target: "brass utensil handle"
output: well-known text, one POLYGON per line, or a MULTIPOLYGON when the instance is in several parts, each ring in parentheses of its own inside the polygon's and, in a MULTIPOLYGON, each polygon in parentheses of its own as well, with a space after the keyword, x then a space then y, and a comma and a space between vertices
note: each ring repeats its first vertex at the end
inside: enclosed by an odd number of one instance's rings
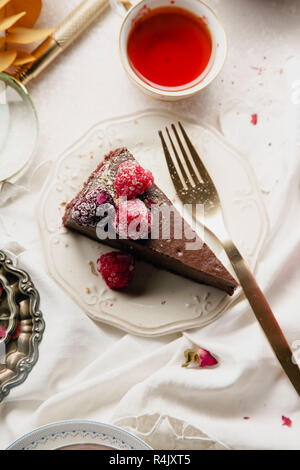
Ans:
POLYGON ((275 317, 267 301, 239 251, 231 240, 226 240, 223 244, 225 250, 237 275, 241 285, 254 313, 264 332, 274 352, 297 392, 300 396, 300 369, 293 358, 293 354, 275 317))
POLYGON ((83 33, 86 29, 106 8, 109 4, 109 0, 84 0, 63 22, 56 30, 53 34, 52 37, 62 49, 67 48, 79 35, 83 33))
POLYGON ((83 0, 81 4, 65 19, 52 35, 43 42, 32 54, 38 59, 31 64, 20 67, 16 72, 14 76, 18 81, 25 85, 33 78, 40 74, 50 63, 70 45, 89 27, 91 23, 99 17, 109 5, 109 0, 83 0))

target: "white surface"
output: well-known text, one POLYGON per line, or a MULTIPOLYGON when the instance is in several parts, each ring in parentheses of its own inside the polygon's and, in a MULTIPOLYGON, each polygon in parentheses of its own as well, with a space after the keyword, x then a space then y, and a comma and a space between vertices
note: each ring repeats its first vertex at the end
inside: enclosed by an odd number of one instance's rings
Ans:
MULTIPOLYGON (((230 448, 300 448, 300 422, 299 399, 279 367, 246 302, 241 302, 212 324, 202 329, 155 339, 136 338, 111 327, 93 323, 56 285, 46 273, 37 227, 36 206, 40 199, 40 188, 50 167, 45 164, 32 177, 28 175, 16 186, 7 185, 0 194, 1 212, 0 229, 11 235, 8 246, 19 255, 20 265, 30 271, 41 293, 43 310, 47 324, 45 335, 40 350, 40 359, 25 383, 15 389, 0 406, 0 447, 4 448, 17 437, 41 425, 64 419, 94 419, 122 426, 145 439, 153 448, 210 448, 217 439, 230 448), (220 358, 219 368, 201 370, 182 369, 183 351, 196 344, 210 350, 220 358), (281 424, 281 415, 289 416, 293 422, 291 429, 281 424), (21 254, 19 244, 26 248, 21 254)), ((299 222, 299 105, 292 104, 293 83, 300 78, 300 68, 291 60, 287 66, 287 59, 299 52, 299 35, 300 5, 298 1, 224 0, 210 0, 209 4, 216 7, 229 34, 229 55, 223 72, 215 82, 196 98, 176 104, 157 103, 157 107, 187 114, 219 127, 220 110, 222 127, 230 141, 235 143, 253 165, 266 203, 271 223, 271 233, 263 250, 256 277, 266 294, 289 341, 296 350, 300 337, 299 316, 300 304, 299 291, 300 269, 299 264, 300 233, 299 222), (250 125, 251 114, 258 112, 258 126, 250 125)), ((100 120, 144 109, 154 105, 128 82, 118 57, 117 36, 121 20, 115 13, 109 11, 96 26, 45 75, 32 85, 32 93, 40 115, 41 137, 34 167, 60 154, 89 128, 100 120)), ((45 0, 43 24, 54 25, 71 9, 75 1, 59 2, 45 0)))
MULTIPOLYGON (((101 253, 107 252, 111 249, 85 237, 78 237, 73 232, 62 229, 62 216, 65 210, 64 204, 72 200, 101 160, 111 149, 127 146, 142 166, 151 170, 158 185, 177 206, 182 211, 182 205, 175 196, 175 190, 169 175, 157 130, 165 128, 180 119, 208 168, 219 190, 224 206, 224 213, 234 240, 253 270, 258 254, 268 233, 268 221, 253 171, 244 157, 224 141, 221 134, 204 124, 188 122, 181 116, 159 111, 148 111, 122 118, 118 118, 98 124, 63 154, 47 180, 43 191, 39 214, 39 224, 49 272, 62 287, 91 318, 102 321, 137 335, 156 336, 195 327, 204 326, 217 318, 241 294, 240 289, 231 297, 216 289, 192 281, 156 268, 145 263, 137 263, 137 271, 129 294, 109 290, 100 275, 96 278, 89 263, 93 262, 94 268, 101 253)), ((232 268, 220 244, 211 235, 203 233, 203 229, 199 227, 199 233, 233 274, 232 268)))
POLYGON ((113 426, 97 422, 89 421, 65 421, 51 424, 40 428, 22 437, 10 446, 8 450, 55 450, 63 448, 67 446, 76 445, 87 445, 106 446, 112 449, 125 450, 149 450, 148 446, 134 436, 123 430, 113 426))

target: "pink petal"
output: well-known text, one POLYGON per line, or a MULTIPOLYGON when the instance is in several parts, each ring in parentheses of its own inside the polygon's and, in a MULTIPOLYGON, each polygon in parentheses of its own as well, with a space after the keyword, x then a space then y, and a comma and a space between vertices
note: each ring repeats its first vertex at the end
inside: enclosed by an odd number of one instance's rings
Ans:
POLYGON ((292 425, 292 420, 290 418, 283 416, 282 417, 282 421, 283 421, 282 425, 285 426, 291 427, 292 425))
POLYGON ((251 117, 251 122, 253 125, 257 125, 258 117, 259 116, 255 113, 256 114, 252 114, 251 117))
POLYGON ((218 364, 218 362, 214 356, 208 351, 204 349, 200 348, 198 350, 199 361, 199 365, 200 367, 213 366, 217 364, 218 364))
POLYGON ((0 338, 5 338, 6 336, 6 329, 4 327, 0 327, 0 338))

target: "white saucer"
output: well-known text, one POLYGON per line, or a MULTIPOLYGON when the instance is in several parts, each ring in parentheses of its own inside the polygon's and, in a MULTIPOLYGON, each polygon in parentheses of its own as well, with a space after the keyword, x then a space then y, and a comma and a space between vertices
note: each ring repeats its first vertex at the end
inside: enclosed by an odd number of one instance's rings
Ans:
POLYGON ((107 450, 111 449, 126 450, 151 450, 151 447, 135 436, 120 428, 98 422, 80 420, 80 421, 75 420, 73 421, 64 421, 50 424, 39 428, 23 436, 9 446, 7 450, 59 450, 65 447, 80 446, 84 447, 89 446, 95 447, 95 450, 107 450))

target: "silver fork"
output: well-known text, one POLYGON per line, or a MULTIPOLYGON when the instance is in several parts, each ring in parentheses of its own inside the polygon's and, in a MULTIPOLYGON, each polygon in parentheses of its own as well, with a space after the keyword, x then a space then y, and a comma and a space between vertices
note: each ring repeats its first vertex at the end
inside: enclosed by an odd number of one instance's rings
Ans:
POLYGON ((235 271, 240 283, 253 311, 282 367, 300 397, 300 370, 293 357, 292 352, 276 319, 267 301, 238 249, 233 242, 226 228, 223 217, 221 202, 216 188, 198 153, 189 138, 180 121, 179 127, 188 151, 186 151, 183 142, 175 125, 171 125, 175 138, 181 154, 181 159, 168 127, 166 131, 173 154, 173 158, 161 130, 159 134, 172 181, 179 197, 184 204, 193 204, 193 217, 196 218, 196 204, 202 204, 204 208, 204 220, 199 221, 216 236, 222 245, 235 271), (181 175, 177 170, 173 161, 177 162, 181 175), (195 167, 200 175, 199 179, 195 167), (181 162, 183 158, 185 165, 181 162))

